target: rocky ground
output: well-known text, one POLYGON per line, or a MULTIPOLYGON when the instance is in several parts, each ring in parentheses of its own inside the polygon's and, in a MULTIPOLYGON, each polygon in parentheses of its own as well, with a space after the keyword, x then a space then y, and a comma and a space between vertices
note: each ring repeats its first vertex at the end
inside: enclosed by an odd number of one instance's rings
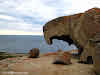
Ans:
POLYGON ((52 55, 44 56, 46 55, 42 55, 38 58, 27 58, 27 56, 12 58, 8 58, 0 61, 0 75, 6 75, 4 74, 8 75, 12 75, 11 72, 13 72, 13 75, 27 75, 25 74, 30 75, 95 75, 93 68, 93 65, 85 64, 81 64, 77 63, 78 59, 72 58, 72 64, 68 65, 60 65, 52 64, 53 61, 55 56, 57 55, 52 55), (22 73, 24 74, 19 74, 22 73))

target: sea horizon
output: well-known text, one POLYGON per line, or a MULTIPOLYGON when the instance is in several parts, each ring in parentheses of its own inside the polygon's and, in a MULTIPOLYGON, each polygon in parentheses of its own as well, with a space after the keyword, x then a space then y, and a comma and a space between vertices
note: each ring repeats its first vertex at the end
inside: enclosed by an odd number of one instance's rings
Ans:
POLYGON ((35 48, 39 48, 40 52, 40 53, 53 52, 57 51, 59 49, 65 50, 69 50, 76 49, 75 46, 71 45, 73 46, 69 46, 68 43, 64 42, 65 41, 55 39, 53 40, 53 44, 52 45, 48 45, 45 41, 43 35, 0 35, 0 42, 1 40, 0 45, 0 52, 16 53, 28 53, 30 49, 35 48))

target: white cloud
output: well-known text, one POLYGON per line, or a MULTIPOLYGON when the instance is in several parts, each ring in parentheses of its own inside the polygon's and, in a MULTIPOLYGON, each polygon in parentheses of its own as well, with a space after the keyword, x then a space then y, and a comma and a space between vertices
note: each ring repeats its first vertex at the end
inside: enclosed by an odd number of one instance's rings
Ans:
MULTIPOLYGON (((91 8, 95 7, 99 7, 100 9, 100 0, 71 0, 71 7, 67 10, 63 11, 65 12, 63 13, 72 14, 83 12, 91 8)), ((67 0, 65 0, 65 1, 66 1, 67 0)))
POLYGON ((0 30, 3 29, 8 30, 12 29, 18 31, 18 30, 20 31, 21 30, 27 32, 37 32, 42 33, 42 27, 44 24, 45 23, 50 20, 57 17, 67 15, 76 13, 83 12, 88 9, 94 7, 100 7, 100 0, 0 0, 0 30))
POLYGON ((44 34, 41 32, 32 32, 20 30, 0 30, 0 35, 42 35, 44 34), (10 33, 11 34, 9 34, 9 33, 10 33))
POLYGON ((11 16, 4 15, 0 15, 0 19, 12 20, 13 20, 17 19, 11 16))

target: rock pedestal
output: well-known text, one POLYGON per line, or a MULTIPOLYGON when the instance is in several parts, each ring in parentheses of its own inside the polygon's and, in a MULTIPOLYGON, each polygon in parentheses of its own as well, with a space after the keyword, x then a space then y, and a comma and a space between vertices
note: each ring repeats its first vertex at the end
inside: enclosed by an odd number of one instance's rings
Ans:
POLYGON ((94 63, 95 69, 97 74, 100 75, 100 43, 97 43, 96 46, 94 54, 94 63))

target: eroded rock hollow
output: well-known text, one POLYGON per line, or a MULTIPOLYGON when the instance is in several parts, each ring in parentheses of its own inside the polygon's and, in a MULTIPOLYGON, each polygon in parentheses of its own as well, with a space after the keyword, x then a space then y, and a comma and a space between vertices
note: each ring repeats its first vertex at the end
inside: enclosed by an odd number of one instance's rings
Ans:
POLYGON ((89 64, 90 63, 90 59, 89 58, 91 57, 91 59, 94 65, 97 72, 98 73, 100 74, 100 59, 99 61, 100 55, 100 45, 99 47, 100 43, 100 9, 98 8, 93 8, 88 10, 83 13, 76 14, 72 15, 59 17, 50 21, 45 24, 43 28, 44 36, 45 39, 48 44, 52 44, 52 40, 54 39, 63 40, 69 43, 69 45, 74 44, 79 48, 80 61, 83 61, 88 63, 87 59, 89 59, 89 64))

